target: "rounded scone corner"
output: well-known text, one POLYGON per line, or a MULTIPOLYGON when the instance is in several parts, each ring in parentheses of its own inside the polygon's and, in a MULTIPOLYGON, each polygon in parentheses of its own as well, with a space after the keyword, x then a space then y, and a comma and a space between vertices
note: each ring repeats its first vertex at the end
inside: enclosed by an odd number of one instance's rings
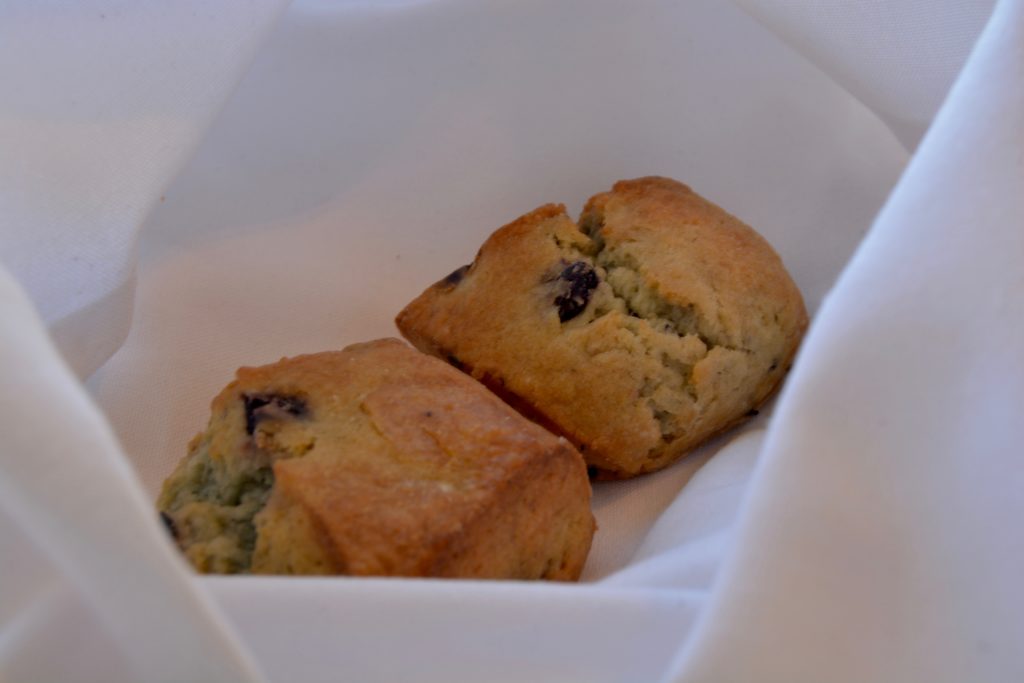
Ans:
POLYGON ((774 249, 752 228, 674 179, 653 176, 617 182, 612 189, 589 198, 576 224, 558 204, 541 207, 491 234, 473 263, 427 289, 395 319, 402 334, 420 349, 439 356, 476 377, 526 415, 572 440, 589 464, 607 478, 623 478, 663 468, 714 435, 739 422, 771 396, 788 370, 808 322, 801 294, 774 249))
POLYGON ((523 418, 471 378, 393 338, 353 345, 343 350, 299 356, 259 368, 240 368, 235 379, 214 401, 209 426, 190 446, 190 452, 165 483, 157 505, 172 534, 192 564, 203 572, 576 580, 583 568, 595 527, 590 508, 590 487, 583 460, 572 445, 523 418))

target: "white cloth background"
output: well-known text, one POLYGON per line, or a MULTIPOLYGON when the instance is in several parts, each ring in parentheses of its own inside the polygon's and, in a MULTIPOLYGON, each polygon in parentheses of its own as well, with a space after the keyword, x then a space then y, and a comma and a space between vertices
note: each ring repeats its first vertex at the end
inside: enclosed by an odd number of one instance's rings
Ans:
POLYGON ((741 3, 750 17, 723 3, 475 3, 452 1, 414 3, 296 3, 267 35, 280 8, 276 2, 128 9, 91 1, 72 14, 15 3, 0 22, 0 73, 15 86, 0 94, 0 258, 27 293, 73 368, 89 378, 87 392, 46 343, 44 329, 14 279, 0 279, 3 424, 7 438, 0 466, 0 670, 6 680, 256 680, 253 661, 270 680, 905 681, 1019 680, 1023 549, 1011 532, 1022 508, 1013 448, 1024 435, 1013 413, 1022 393, 1022 134, 1022 3, 1003 0, 953 94, 898 185, 907 152, 927 126, 989 15, 990 2, 741 3), (776 413, 659 475, 598 487, 594 503, 601 527, 582 585, 192 577, 170 549, 147 503, 234 367, 393 333, 391 316, 424 285, 468 259, 489 230, 543 201, 564 201, 573 209, 618 178, 648 173, 677 176, 755 225, 777 246, 815 310, 887 198, 886 207, 820 312, 776 413))

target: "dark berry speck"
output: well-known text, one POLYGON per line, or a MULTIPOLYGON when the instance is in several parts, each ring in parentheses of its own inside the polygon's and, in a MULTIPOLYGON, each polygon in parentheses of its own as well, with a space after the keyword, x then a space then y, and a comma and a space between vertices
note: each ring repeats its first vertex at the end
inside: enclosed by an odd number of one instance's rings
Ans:
POLYGON ((565 322, 574 318, 583 312, 589 302, 591 291, 599 285, 599 279, 592 266, 583 261, 576 261, 565 268, 557 278, 567 283, 567 291, 554 299, 554 303, 558 308, 560 322, 565 322))
POLYGON ((295 396, 268 394, 255 394, 251 395, 245 394, 243 398, 245 414, 246 434, 253 435, 257 422, 269 417, 304 417, 309 410, 304 400, 295 396))
POLYGON ((160 518, 170 534, 175 540, 178 540, 178 531, 175 522, 169 515, 162 511, 159 512, 160 518))
POLYGON ((471 266, 468 264, 457 269, 441 280, 439 284, 448 287, 453 287, 459 284, 464 278, 471 266))

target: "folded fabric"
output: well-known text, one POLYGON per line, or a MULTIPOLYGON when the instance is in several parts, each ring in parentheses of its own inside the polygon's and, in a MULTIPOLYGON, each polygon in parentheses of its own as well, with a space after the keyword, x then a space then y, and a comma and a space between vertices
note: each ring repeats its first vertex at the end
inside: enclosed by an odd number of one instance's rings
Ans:
POLYGON ((1024 677, 1024 660, 1018 648, 1024 637, 1024 549, 1012 527, 1024 514, 1024 475, 1019 456, 1024 424, 1014 412, 1024 399, 1024 32, 1024 2, 1001 1, 951 94, 876 223, 820 311, 771 428, 736 537, 735 550, 725 566, 705 618, 679 664, 674 681, 1014 681, 1024 677))

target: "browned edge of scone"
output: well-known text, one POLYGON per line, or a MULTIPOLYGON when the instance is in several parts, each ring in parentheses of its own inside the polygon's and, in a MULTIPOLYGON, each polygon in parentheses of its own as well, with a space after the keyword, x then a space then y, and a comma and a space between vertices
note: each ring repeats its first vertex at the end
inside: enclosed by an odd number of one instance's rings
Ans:
POLYGON ((527 421, 473 379, 393 338, 349 346, 345 350, 299 356, 261 367, 239 369, 237 378, 213 401, 210 427, 193 441, 190 453, 166 483, 158 507, 188 557, 199 570, 262 573, 575 580, 583 569, 595 527, 590 507, 590 488, 582 458, 568 442, 527 421), (262 481, 262 499, 223 494, 262 481))
MULTIPOLYGON (((616 183, 612 190, 593 196, 587 203, 577 224, 570 222, 562 205, 546 204, 499 229, 486 240, 473 261, 427 289, 396 316, 397 327, 417 348, 445 359, 481 381, 526 416, 574 442, 599 478, 624 478, 662 468, 699 445, 747 419, 777 391, 794 358, 808 320, 801 296, 772 247, 751 228, 682 184, 666 178, 650 177, 616 183), (524 369, 496 363, 504 343, 501 333, 490 334, 491 328, 518 334, 516 325, 484 309, 493 309, 511 317, 520 312, 528 323, 550 331, 548 339, 557 342, 558 333, 581 335, 581 328, 609 324, 608 298, 636 318, 631 292, 605 286, 609 275, 628 257, 642 291, 659 302, 657 315, 697 318, 684 333, 700 341, 718 366, 718 375, 729 369, 720 361, 727 356, 756 358, 755 350, 749 350, 751 322, 743 320, 747 298, 768 302, 750 314, 772 331, 770 358, 762 354, 743 397, 686 433, 679 429, 658 439, 634 429, 633 420, 618 429, 611 407, 604 431, 579 425, 576 416, 591 411, 592 404, 571 405, 574 399, 554 400, 542 390, 544 356, 554 354, 532 337, 538 368, 527 368, 526 378, 509 376, 524 369), (716 242, 707 262, 694 265, 711 271, 711 294, 717 297, 721 286, 735 304, 704 313, 690 291, 672 291, 672 286, 690 276, 671 273, 671 253, 679 253, 684 238, 716 242), (537 298, 533 290, 522 290, 515 271, 542 282, 551 278, 545 259, 579 270, 593 291, 577 298, 574 288, 554 300, 570 303, 557 316, 509 302, 517 297, 537 298), (642 255, 662 271, 650 273, 624 245, 645 240, 656 245, 661 238, 670 243, 663 253, 649 247, 642 255), (510 295, 485 301, 466 293, 474 287, 498 287, 510 295), (586 268, 595 269, 600 277, 591 277, 586 268), (482 267, 490 279, 481 280, 482 267)), ((715 364, 698 360, 685 368, 688 391, 710 385, 715 364)), ((606 397, 602 387, 588 382, 584 371, 579 377, 592 397, 606 397)), ((619 406, 626 407, 633 399, 619 395, 619 406)), ((570 358, 580 370, 586 363, 570 358)), ((705 286, 698 280, 691 288, 705 286)))

